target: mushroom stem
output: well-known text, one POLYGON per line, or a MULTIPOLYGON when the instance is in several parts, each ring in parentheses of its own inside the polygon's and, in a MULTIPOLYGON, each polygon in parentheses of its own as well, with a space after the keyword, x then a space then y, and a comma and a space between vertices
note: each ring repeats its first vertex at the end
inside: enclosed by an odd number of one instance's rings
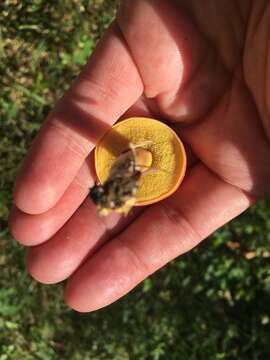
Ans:
POLYGON ((139 171, 144 172, 150 169, 153 162, 153 157, 152 153, 148 150, 139 147, 132 150, 130 151, 133 151, 135 159, 136 167, 139 171))

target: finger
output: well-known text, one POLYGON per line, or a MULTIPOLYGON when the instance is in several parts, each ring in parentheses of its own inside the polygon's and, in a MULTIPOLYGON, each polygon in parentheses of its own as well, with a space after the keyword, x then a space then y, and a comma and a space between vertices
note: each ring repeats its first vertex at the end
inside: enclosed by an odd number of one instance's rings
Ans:
POLYGON ((44 242, 51 238, 65 223, 73 214, 81 204, 89 193, 89 189, 93 184, 93 177, 94 172, 90 163, 90 160, 85 162, 79 171, 76 177, 61 198, 53 208, 42 214, 32 215, 25 213, 14 207, 11 211, 9 218, 9 224, 10 230, 14 238, 23 245, 28 246, 35 246, 44 242))
MULTIPOLYGON (((44 213, 40 214, 32 215, 25 213, 14 207, 10 213, 9 222, 11 232, 14 238, 22 244, 28 246, 34 246, 43 243, 53 236, 67 221, 80 205, 88 194, 89 193, 89 189, 93 184, 93 180, 95 176, 93 151, 88 157, 67 190, 54 207, 44 213)), ((123 118, 138 116, 144 116, 149 117, 151 115, 143 99, 141 97, 123 116, 123 118)))
POLYGON ((128 292, 149 275, 176 257, 191 249, 216 229, 248 208, 252 201, 250 197, 240 190, 220 180, 204 166, 200 164, 194 167, 176 194, 167 200, 151 207, 143 214, 127 229, 103 247, 80 267, 70 279, 66 289, 65 296, 67 304, 75 310, 83 312, 96 310, 115 301, 128 292))
POLYGON ((31 150, 25 161, 15 187, 14 194, 15 203, 18 208, 26 213, 37 214, 47 211, 56 204, 72 181, 96 142, 121 115, 142 95, 143 87, 140 77, 123 39, 116 25, 113 25, 99 45, 88 63, 65 96, 61 99, 56 107, 49 116, 45 124, 34 142, 31 150))
POLYGON ((97 212, 95 207, 90 199, 86 199, 84 203, 58 233, 53 236, 50 240, 45 243, 38 246, 32 247, 29 251, 27 260, 28 270, 33 277, 40 282, 48 284, 56 283, 66 279, 79 267, 86 258, 91 256, 96 250, 110 238, 116 235, 132 222, 143 210, 142 208, 133 209, 128 216, 124 217, 116 213, 112 213, 106 217, 100 217, 97 212))
POLYGON ((146 96, 156 100, 153 106, 153 113, 157 104, 159 110, 165 117, 183 122, 193 122, 199 119, 209 111, 223 93, 227 85, 226 72, 215 51, 210 44, 198 31, 190 15, 185 12, 179 1, 156 0, 141 0, 135 1, 129 0, 123 2, 117 17, 117 20, 142 77, 146 96))

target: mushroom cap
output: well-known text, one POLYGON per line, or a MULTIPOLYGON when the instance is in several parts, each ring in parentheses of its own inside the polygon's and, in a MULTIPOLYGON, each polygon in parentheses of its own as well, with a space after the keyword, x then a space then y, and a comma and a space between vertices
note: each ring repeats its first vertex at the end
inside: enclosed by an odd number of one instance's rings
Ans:
POLYGON ((134 117, 116 123, 103 137, 96 146, 95 153, 95 167, 98 179, 102 184, 107 179, 113 164, 121 154, 128 150, 133 146, 142 148, 151 152, 152 156, 152 164, 148 171, 143 170, 136 198, 135 206, 142 206, 152 204, 168 197, 176 191, 183 179, 186 171, 186 154, 184 146, 176 133, 166 124, 155 119, 139 117, 134 117))

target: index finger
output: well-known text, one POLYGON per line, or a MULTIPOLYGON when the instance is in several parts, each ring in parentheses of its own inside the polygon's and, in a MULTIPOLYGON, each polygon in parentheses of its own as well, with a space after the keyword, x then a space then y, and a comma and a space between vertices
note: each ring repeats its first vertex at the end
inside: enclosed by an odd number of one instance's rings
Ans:
POLYGON ((143 86, 140 76, 116 24, 113 24, 97 47, 89 61, 81 73, 64 96, 49 115, 24 162, 14 190, 14 200, 16 205, 20 210, 32 214, 37 214, 47 211, 57 203, 78 172, 83 162, 98 140, 119 117, 139 98, 143 91, 143 86))

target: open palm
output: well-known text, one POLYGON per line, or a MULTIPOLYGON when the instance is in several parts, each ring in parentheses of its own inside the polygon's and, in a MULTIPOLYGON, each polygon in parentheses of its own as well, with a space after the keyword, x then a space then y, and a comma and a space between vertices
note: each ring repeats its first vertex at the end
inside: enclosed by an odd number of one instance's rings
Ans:
POLYGON ((80 75, 46 120, 25 161, 14 191, 15 204, 10 217, 11 232, 19 242, 29 247, 28 268, 33 277, 44 283, 55 283, 69 278, 65 294, 66 302, 77 311, 92 311, 109 304, 124 295, 146 277, 174 258, 191 249, 215 230, 248 208, 255 199, 269 190, 270 174, 270 122, 269 118, 270 100, 270 61, 267 65, 267 24, 270 20, 270 7, 263 2, 255 6, 252 1, 202 1, 133 0, 123 2, 117 17, 80 75), (96 143, 117 119, 131 115, 156 117, 170 123, 190 149, 190 166, 185 180, 177 192, 166 200, 147 208, 135 208, 126 219, 114 214, 101 219, 88 196, 89 188, 94 182, 93 160, 91 154, 96 143))

